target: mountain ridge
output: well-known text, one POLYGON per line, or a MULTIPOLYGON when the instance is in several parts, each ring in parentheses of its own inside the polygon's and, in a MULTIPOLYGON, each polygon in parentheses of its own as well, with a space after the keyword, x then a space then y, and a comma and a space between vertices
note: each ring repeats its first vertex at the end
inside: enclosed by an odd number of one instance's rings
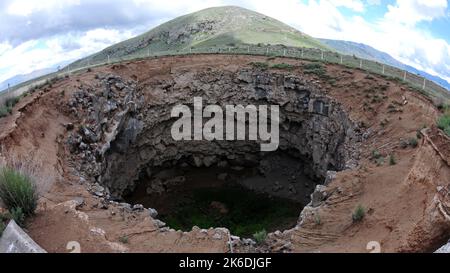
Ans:
POLYGON ((355 55, 356 57, 375 61, 396 67, 400 69, 405 70, 413 74, 416 74, 426 78, 440 85, 450 91, 450 83, 446 81, 446 80, 415 68, 409 65, 403 63, 399 61, 387 53, 376 49, 369 45, 363 43, 359 43, 348 41, 317 38, 318 40, 339 52, 343 54, 350 55, 355 55))

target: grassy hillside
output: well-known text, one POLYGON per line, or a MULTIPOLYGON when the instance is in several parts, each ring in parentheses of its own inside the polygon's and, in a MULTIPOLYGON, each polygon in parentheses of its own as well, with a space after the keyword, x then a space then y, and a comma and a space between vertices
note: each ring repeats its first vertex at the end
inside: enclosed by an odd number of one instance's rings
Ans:
POLYGON ((238 7, 230 6, 220 7, 210 8, 176 18, 132 39, 120 43, 107 48, 105 50, 74 63, 75 67, 83 63, 87 63, 88 58, 91 63, 96 62, 106 61, 108 55, 112 58, 116 58, 139 53, 145 54, 149 50, 153 52, 173 50, 175 51, 195 47, 208 47, 243 44, 282 44, 287 46, 317 48, 328 50, 331 49, 317 40, 277 20, 253 11, 238 7))

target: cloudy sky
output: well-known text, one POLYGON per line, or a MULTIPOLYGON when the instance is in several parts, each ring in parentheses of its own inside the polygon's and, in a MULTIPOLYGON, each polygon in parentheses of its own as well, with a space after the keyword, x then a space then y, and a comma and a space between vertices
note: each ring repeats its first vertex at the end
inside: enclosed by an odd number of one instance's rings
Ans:
POLYGON ((254 0, 172 0, 168 1, 154 0, 1 0, 0 4, 0 82, 18 74, 24 74, 77 59, 98 51, 110 45, 134 36, 175 17, 209 7, 227 5, 236 5, 251 9, 275 18, 315 37, 346 40, 365 43, 390 54, 399 60, 431 74, 440 76, 450 82, 450 8, 447 0, 285 0, 274 1, 254 0))

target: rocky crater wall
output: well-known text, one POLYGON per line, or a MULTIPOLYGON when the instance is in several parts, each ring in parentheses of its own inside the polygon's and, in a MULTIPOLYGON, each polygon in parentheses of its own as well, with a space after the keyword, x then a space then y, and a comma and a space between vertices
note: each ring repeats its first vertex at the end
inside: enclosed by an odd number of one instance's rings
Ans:
POLYGON ((262 70, 255 68, 244 68, 231 71, 208 69, 197 71, 178 71, 157 79, 150 78, 136 82, 132 80, 125 80, 115 75, 99 75, 97 85, 79 88, 67 108, 80 119, 80 126, 68 125, 72 131, 67 142, 78 170, 88 180, 94 184, 93 191, 102 196, 118 198, 134 189, 139 178, 144 175, 151 176, 155 169, 174 167, 181 162, 198 167, 225 163, 241 167, 256 164, 264 155, 260 150, 259 141, 174 141, 170 133, 171 126, 175 120, 170 115, 171 110, 175 105, 182 104, 192 106, 194 97, 203 97, 203 105, 216 104, 225 109, 225 105, 280 105, 280 149, 299 159, 299 164, 304 164, 305 173, 318 181, 323 181, 328 170, 338 171, 356 166, 358 158, 358 143, 362 139, 358 128, 349 118, 341 105, 315 85, 299 76, 287 73, 262 70))

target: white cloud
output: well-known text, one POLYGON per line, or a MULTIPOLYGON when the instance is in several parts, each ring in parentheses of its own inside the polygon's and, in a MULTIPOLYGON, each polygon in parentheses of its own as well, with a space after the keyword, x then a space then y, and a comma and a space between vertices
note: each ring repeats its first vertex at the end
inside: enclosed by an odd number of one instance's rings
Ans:
POLYGON ((36 40, 26 42, 14 48, 7 44, 0 44, 0 71, 7 69, 8 72, 0 75, 0 83, 18 74, 26 74, 38 70, 55 66, 63 62, 72 61, 76 60, 85 56, 99 51, 110 45, 135 36, 137 33, 130 31, 120 31, 112 29, 106 29, 98 28, 79 35, 71 34, 55 37, 48 39, 44 42, 36 40), (68 46, 71 50, 67 50, 68 46))
POLYGON ((57 9, 60 10, 68 7, 74 5, 79 5, 81 0, 67 0, 63 1, 57 0, 42 0, 38 1, 20 0, 14 0, 7 8, 7 13, 12 15, 27 16, 35 12, 45 10, 53 10, 57 9))
POLYGON ((374 5, 376 6, 381 4, 381 0, 367 0, 368 5, 374 5))
POLYGON ((421 21, 430 21, 436 18, 442 17, 446 15, 447 0, 397 0, 396 5, 388 5, 388 11, 385 16, 389 21, 406 24, 412 26, 421 21))
POLYGON ((365 7, 362 1, 358 0, 329 0, 329 2, 333 5, 337 7, 343 7, 351 9, 357 12, 363 12, 365 9, 365 7))

